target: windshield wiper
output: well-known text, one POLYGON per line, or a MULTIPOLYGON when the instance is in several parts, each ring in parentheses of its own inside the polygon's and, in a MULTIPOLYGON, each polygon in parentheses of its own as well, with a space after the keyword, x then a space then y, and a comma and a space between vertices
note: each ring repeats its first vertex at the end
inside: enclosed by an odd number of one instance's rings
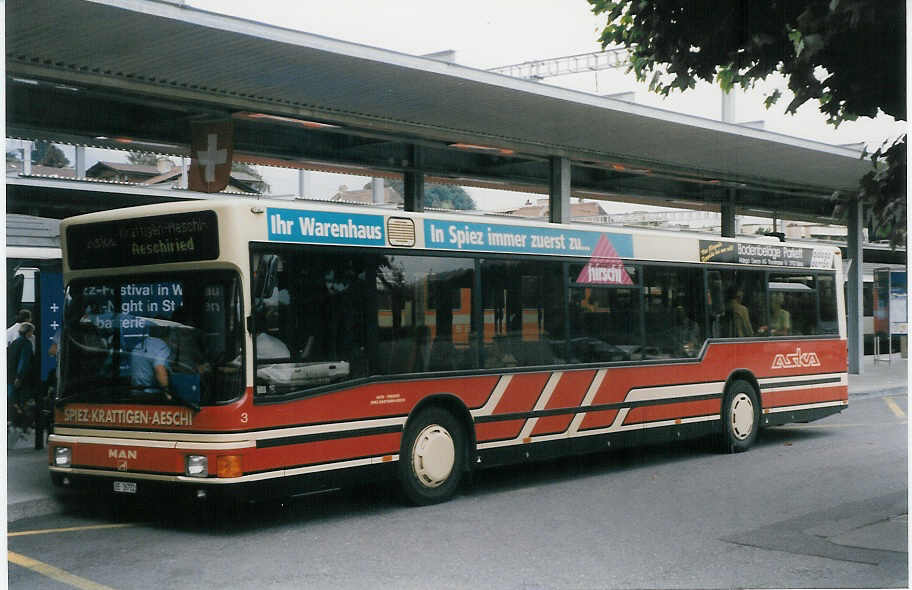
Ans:
POLYGON ((184 398, 175 392, 169 392, 163 389, 161 389, 162 394, 165 399, 170 401, 175 400, 197 412, 201 411, 201 406, 190 400, 184 398))

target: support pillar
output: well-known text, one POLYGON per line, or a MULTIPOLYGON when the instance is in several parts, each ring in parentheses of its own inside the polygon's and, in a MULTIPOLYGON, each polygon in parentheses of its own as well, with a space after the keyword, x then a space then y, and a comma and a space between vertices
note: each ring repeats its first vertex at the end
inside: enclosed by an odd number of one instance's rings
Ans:
POLYGON ((75 146, 75 178, 85 178, 86 168, 85 146, 75 146))
POLYGON ((422 155, 419 146, 411 146, 410 151, 411 156, 404 174, 404 210, 414 212, 424 212, 424 174, 422 168, 422 155))
POLYGON ((863 329, 863 209, 861 201, 857 200, 849 206, 847 250, 846 257, 849 262, 846 291, 848 354, 848 373, 859 375, 863 373, 864 334, 863 329))
POLYGON ((721 204, 721 233, 722 237, 736 237, 736 220, 735 211, 736 193, 735 189, 729 189, 726 198, 721 204))
POLYGON ((181 189, 187 189, 189 185, 189 177, 188 179, 189 171, 190 159, 186 157, 182 157, 180 165, 181 169, 181 174, 180 178, 179 185, 181 189))
POLYGON ((298 197, 305 200, 311 196, 311 175, 310 171, 303 169, 298 169, 298 197))
POLYGON ((375 177, 371 179, 372 202, 374 204, 382 204, 385 202, 384 185, 384 179, 375 177))
POLYGON ((550 157, 549 211, 550 209, 550 223, 564 223, 570 221, 571 167, 569 158, 559 157, 550 157))
POLYGON ((30 141, 23 141, 23 166, 22 173, 25 175, 32 175, 32 153, 33 143, 30 141))

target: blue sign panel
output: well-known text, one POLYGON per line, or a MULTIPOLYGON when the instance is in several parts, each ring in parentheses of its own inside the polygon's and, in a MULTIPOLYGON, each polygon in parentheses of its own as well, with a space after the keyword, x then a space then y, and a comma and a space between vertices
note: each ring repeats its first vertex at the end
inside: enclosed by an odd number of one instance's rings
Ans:
POLYGON ((425 243, 427 248, 490 252, 566 255, 589 257, 596 253, 596 247, 603 237, 609 240, 617 257, 633 257, 632 237, 630 235, 547 227, 528 227, 483 223, 454 222, 428 219, 424 222, 425 243))
POLYGON ((384 216, 380 215, 341 213, 335 212, 309 211, 275 208, 267 208, 268 238, 271 241, 344 245, 385 246, 384 216))
POLYGON ((41 335, 42 341, 39 347, 38 354, 40 354, 40 371, 42 381, 47 380, 49 374, 56 369, 56 356, 57 352, 55 346, 52 354, 51 346, 59 343, 59 336, 62 323, 63 299, 63 283, 61 273, 57 272, 42 271, 39 275, 39 287, 41 307, 40 311, 41 335))

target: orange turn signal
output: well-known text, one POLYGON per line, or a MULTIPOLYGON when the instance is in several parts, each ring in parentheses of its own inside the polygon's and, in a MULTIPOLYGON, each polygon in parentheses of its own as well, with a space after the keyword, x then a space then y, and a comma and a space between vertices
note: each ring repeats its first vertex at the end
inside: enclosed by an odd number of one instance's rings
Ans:
POLYGON ((217 457, 217 476, 220 478, 226 478, 239 477, 243 474, 242 467, 241 456, 237 455, 224 455, 217 457))

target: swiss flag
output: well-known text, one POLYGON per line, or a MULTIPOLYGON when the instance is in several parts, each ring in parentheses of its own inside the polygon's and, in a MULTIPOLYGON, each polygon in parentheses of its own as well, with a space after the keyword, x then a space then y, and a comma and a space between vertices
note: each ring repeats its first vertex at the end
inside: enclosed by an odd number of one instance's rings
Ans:
POLYGON ((613 245, 606 235, 602 234, 589 261, 584 267, 576 279, 576 283, 615 285, 632 285, 633 283, 613 245))
POLYGON ((188 188, 191 190, 212 193, 221 191, 227 186, 231 170, 233 151, 233 124, 230 119, 221 121, 197 122, 191 122, 191 163, 188 175, 188 188))

